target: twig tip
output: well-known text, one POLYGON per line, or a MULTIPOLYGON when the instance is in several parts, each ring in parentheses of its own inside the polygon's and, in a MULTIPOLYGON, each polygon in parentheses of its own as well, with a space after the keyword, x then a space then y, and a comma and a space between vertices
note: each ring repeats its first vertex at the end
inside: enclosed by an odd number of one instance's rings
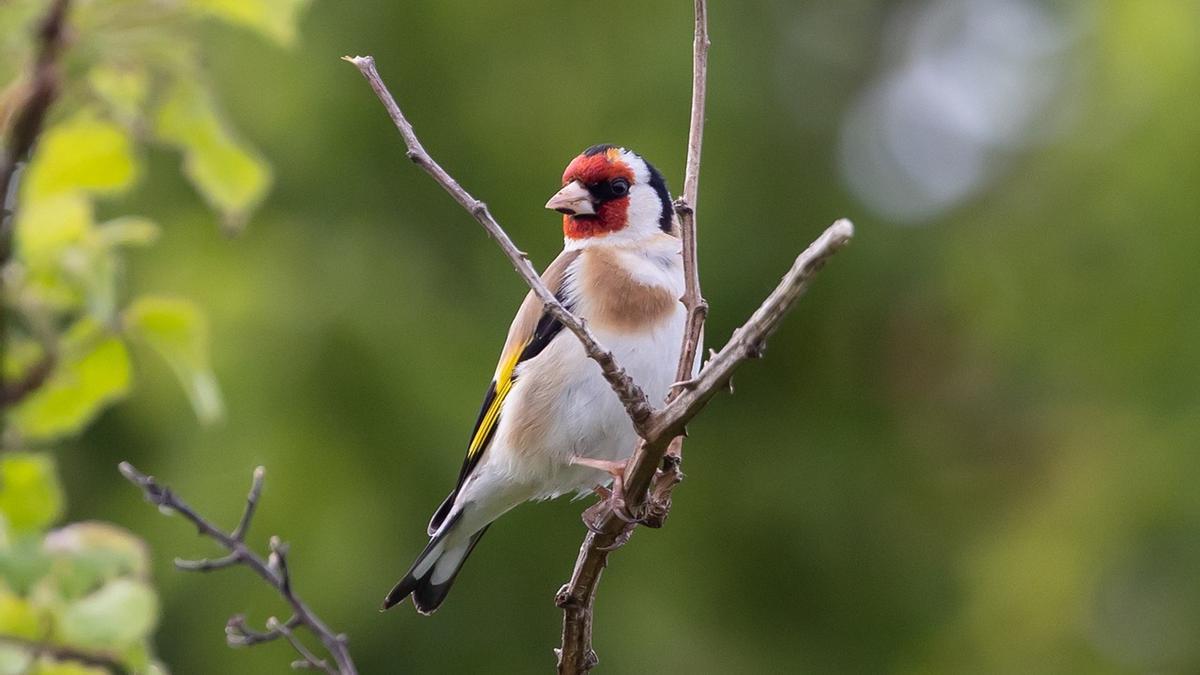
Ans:
POLYGON ((854 237, 855 232, 855 228, 851 220, 844 218, 840 218, 830 226, 829 231, 840 239, 848 240, 854 237))

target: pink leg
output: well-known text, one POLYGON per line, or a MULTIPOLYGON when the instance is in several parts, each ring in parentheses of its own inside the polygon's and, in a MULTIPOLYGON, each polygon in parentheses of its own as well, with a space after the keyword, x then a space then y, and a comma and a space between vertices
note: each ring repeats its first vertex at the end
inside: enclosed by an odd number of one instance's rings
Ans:
MULTIPOLYGON (((623 476, 628 460, 618 462, 582 457, 573 457, 570 462, 575 465, 584 466, 609 473, 613 479, 612 490, 599 486, 593 489, 601 500, 583 512, 583 521, 590 531, 600 534, 600 526, 606 514, 610 511, 623 521, 632 524, 638 521, 626 508, 623 496, 624 491, 623 476)), ((628 531, 622 535, 618 545, 623 544, 631 532, 628 531)))

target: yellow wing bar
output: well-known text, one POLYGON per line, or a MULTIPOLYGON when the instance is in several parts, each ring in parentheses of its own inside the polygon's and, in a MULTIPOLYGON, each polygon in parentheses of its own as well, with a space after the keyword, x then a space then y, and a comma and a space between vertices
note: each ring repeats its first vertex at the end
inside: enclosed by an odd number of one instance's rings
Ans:
POLYGON ((469 460, 482 450, 498 421, 503 403, 513 384, 513 373, 525 346, 521 345, 517 348, 512 350, 508 357, 502 361, 497 371, 494 384, 495 394, 485 413, 481 418, 469 445, 467 456, 469 460))

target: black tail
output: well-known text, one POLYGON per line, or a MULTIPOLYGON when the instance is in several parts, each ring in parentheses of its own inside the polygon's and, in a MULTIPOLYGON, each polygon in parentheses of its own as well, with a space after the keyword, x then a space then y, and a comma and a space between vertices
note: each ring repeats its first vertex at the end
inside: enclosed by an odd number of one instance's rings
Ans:
POLYGON ((380 611, 389 609, 411 595, 416 609, 423 614, 431 614, 438 609, 445 599, 462 566, 480 539, 486 531, 487 527, 472 535, 466 543, 449 548, 444 545, 445 536, 453 527, 446 527, 442 534, 433 538, 414 562, 409 571, 385 598, 380 611))

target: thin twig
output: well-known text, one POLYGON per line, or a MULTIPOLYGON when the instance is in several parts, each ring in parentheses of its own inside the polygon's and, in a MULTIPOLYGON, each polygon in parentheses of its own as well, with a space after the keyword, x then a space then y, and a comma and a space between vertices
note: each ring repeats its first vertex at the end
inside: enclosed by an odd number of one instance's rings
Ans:
MULTIPOLYGON (((227 644, 234 648, 254 645, 276 640, 282 637, 282 633, 273 630, 257 631, 248 626, 244 615, 239 614, 231 617, 228 621, 225 629, 227 644)), ((294 628, 302 624, 294 614, 285 624, 289 628, 294 628)))
POLYGON ((269 625, 266 633, 251 632, 240 615, 231 618, 226 627, 227 640, 231 646, 247 646, 283 637, 289 639, 300 654, 313 665, 320 664, 328 672, 343 675, 356 675, 357 671, 347 648, 347 640, 344 635, 335 633, 320 619, 294 591, 286 563, 286 546, 275 537, 271 538, 269 559, 264 560, 235 535, 245 533, 249 527, 262 488, 263 472, 262 467, 256 468, 246 507, 234 533, 227 533, 195 511, 167 487, 160 484, 152 477, 143 474, 126 461, 118 466, 124 477, 142 490, 147 500, 158 507, 178 513, 197 527, 199 534, 213 540, 231 553, 216 560, 176 561, 182 569, 204 571, 228 567, 240 564, 249 568, 278 591, 291 608, 294 616, 283 624, 269 625), (297 647, 287 631, 302 625, 318 637, 334 662, 334 667, 319 659, 308 659, 311 653, 297 647))
POLYGON ((324 660, 317 657, 292 631, 286 624, 279 622, 276 617, 269 617, 266 622, 267 629, 283 636, 302 657, 303 661, 292 662, 292 668, 303 668, 307 667, 324 671, 332 675, 337 675, 338 671, 333 668, 324 660))
MULTIPOLYGON (((694 0, 693 73, 691 111, 683 193, 682 198, 676 202, 675 209, 680 221, 680 231, 685 282, 685 293, 681 299, 688 312, 688 319, 676 375, 677 382, 684 382, 693 376, 697 352, 702 341, 703 326, 709 307, 701 294, 697 252, 697 237, 695 213, 697 207, 702 145, 704 132, 707 73, 707 56, 710 43, 708 34, 706 0, 694 0)), ((674 388, 668 398, 674 398, 679 391, 674 388)))
MULTIPOLYGON (((66 18, 70 0, 54 0, 38 27, 37 34, 38 51, 33 66, 25 99, 13 113, 7 139, 0 155, 0 273, 12 257, 17 205, 18 179, 23 164, 28 158, 42 130, 48 110, 57 97, 60 89, 59 58, 66 42, 66 18)), ((53 354, 49 354, 17 383, 6 384, 0 371, 0 409, 6 409, 43 384, 54 366, 53 354)), ((0 363, 6 361, 8 341, 7 318, 8 308, 0 301, 0 363)), ((4 297, 3 274, 0 274, 0 298, 4 297)))
POLYGON ((214 559, 206 559, 191 560, 177 557, 174 561, 176 568, 185 571, 208 572, 236 565, 242 562, 239 554, 232 553, 225 556, 214 559))
POLYGON ((643 436, 644 426, 655 410, 646 395, 616 362, 611 352, 602 347, 582 320, 566 309, 545 285, 524 252, 520 250, 490 213, 486 204, 471 195, 429 155, 415 134, 413 128, 378 73, 372 56, 345 56, 344 59, 357 67, 387 110, 394 124, 399 131, 408 150, 407 156, 424 170, 478 222, 498 244, 518 273, 542 303, 547 311, 577 336, 588 356, 598 363, 605 378, 623 403, 639 435, 643 436))
POLYGON ((238 525, 230 536, 237 541, 244 542, 252 519, 256 510, 263 486, 265 475, 265 468, 261 466, 255 468, 252 477, 252 484, 247 496, 246 505, 238 525))

